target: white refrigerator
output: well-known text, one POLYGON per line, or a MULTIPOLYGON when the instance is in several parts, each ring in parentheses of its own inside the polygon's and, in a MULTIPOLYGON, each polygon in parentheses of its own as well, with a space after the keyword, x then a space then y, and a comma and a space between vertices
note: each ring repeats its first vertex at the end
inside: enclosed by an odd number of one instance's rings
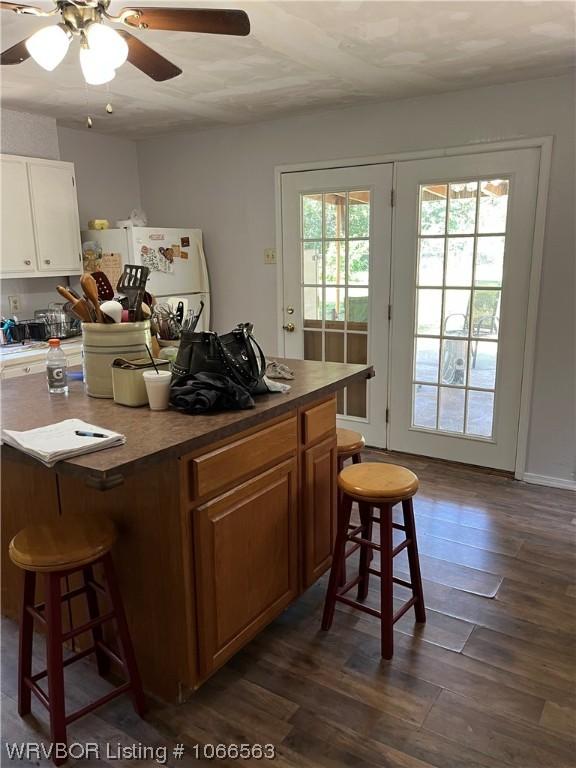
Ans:
POLYGON ((126 263, 142 265, 150 269, 147 290, 161 302, 170 302, 175 310, 178 301, 183 301, 185 310, 199 311, 200 301, 204 301, 204 309, 196 330, 205 331, 210 330, 210 287, 201 229, 137 227, 128 227, 119 229, 97 230, 88 230, 81 232, 85 262, 92 249, 90 244, 96 245, 96 252, 92 254, 100 268, 108 274, 115 289, 118 271, 126 263))

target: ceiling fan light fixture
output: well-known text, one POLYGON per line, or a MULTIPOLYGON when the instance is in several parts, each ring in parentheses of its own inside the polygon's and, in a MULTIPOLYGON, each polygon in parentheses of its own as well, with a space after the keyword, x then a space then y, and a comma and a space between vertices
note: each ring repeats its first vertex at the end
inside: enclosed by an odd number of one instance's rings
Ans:
POLYGON ((70 44, 71 36, 63 24, 59 24, 42 28, 30 37, 25 44, 29 53, 36 62, 38 64, 47 71, 52 71, 59 65, 64 58, 68 50, 70 44))
POLYGON ((123 65, 127 59, 129 51, 127 43, 121 35, 114 29, 98 22, 94 22, 88 26, 85 33, 89 49, 98 55, 102 61, 106 63, 106 66, 116 69, 123 65))
POLYGON ((116 73, 114 68, 110 67, 108 63, 101 58, 98 53, 88 48, 80 48, 80 62, 82 71, 86 82, 90 85, 101 85, 109 82, 114 79, 116 73))

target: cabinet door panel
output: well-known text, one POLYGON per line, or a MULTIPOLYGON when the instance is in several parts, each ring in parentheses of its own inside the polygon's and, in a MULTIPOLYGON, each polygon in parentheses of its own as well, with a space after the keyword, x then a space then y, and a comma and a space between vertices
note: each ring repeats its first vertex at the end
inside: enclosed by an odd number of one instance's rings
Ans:
POLYGON ((317 580, 331 564, 336 527, 337 507, 336 453, 337 455, 336 434, 304 452, 303 461, 304 466, 303 507, 304 562, 304 581, 306 588, 317 580))
POLYGON ((298 587, 297 522, 297 462, 292 459, 192 511, 193 520, 200 656, 200 674, 203 678, 221 665, 286 607, 296 596, 298 587))
POLYGON ((81 272, 80 236, 76 192, 71 166, 60 164, 56 165, 39 163, 31 163, 29 168, 38 257, 38 267, 41 272, 81 272))
POLYGON ((32 219, 32 211, 30 201, 27 167, 25 161, 3 158, 1 165, 1 268, 2 274, 32 272, 36 271, 36 249, 32 219))

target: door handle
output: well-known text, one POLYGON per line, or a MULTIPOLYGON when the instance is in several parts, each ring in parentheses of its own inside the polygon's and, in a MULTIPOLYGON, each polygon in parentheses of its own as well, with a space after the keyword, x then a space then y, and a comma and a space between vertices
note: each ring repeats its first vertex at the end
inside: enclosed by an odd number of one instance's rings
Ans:
POLYGON ((282 326, 285 331, 290 332, 294 332, 295 330, 295 324, 291 322, 288 323, 282 326))

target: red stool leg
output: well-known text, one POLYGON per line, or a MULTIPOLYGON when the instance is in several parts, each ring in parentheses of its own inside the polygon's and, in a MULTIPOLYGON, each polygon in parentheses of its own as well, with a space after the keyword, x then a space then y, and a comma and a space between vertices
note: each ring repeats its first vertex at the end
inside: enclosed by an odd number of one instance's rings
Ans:
POLYGON ((20 621, 19 642, 18 687, 18 711, 20 716, 25 716, 31 712, 31 689, 25 684, 25 679, 31 677, 32 667, 33 637, 33 616, 27 611, 27 606, 34 607, 36 573, 31 571, 24 571, 24 581, 20 621))
POLYGON ((393 559, 392 555, 393 547, 392 509, 390 505, 381 505, 380 510, 380 535, 381 557, 381 649, 382 657, 388 660, 393 657, 393 559))
POLYGON ((141 681, 135 657, 122 601, 116 578, 114 564, 111 556, 108 552, 102 559, 105 574, 108 593, 110 597, 117 625, 120 645, 120 651, 131 687, 131 695, 136 713, 140 716, 144 714, 146 707, 141 681))
POLYGON ((359 453, 353 454, 352 459, 353 464, 357 464, 361 463, 361 454, 358 452, 359 453))
POLYGON ((404 522, 407 537, 411 542, 407 549, 408 553, 410 576, 412 587, 413 596, 418 599, 414 606, 416 619, 417 622, 422 623, 426 622, 426 614, 420 569, 415 526, 412 497, 403 501, 402 503, 404 522))
MULTIPOLYGON (((53 744, 67 744, 63 666, 62 610, 61 603, 60 574, 55 572, 45 574, 46 629, 47 667, 49 709, 51 740, 53 744)), ((53 760, 56 765, 61 765, 66 759, 54 756, 53 760)))
MULTIPOLYGON (((346 558, 344 558, 341 568, 339 577, 338 586, 344 586, 346 582, 346 558)), ((343 456, 337 456, 337 475, 341 472, 344 467, 345 459, 343 456)), ((337 503, 339 507, 342 503, 343 493, 338 486, 337 493, 337 503)))
POLYGON ((344 493, 342 501, 338 508, 338 525, 333 558, 326 597, 322 622, 322 630, 329 630, 333 620, 340 574, 344 563, 348 529, 351 514, 352 504, 352 499, 344 493))
MULTIPOLYGON (((360 552, 359 572, 360 580, 358 584, 357 599, 364 602, 368 594, 369 584, 369 569, 372 556, 372 547, 362 544, 360 552)), ((361 524, 363 529, 362 537, 371 541, 372 539, 372 507, 368 504, 360 502, 359 507, 361 524)))
MULTIPOLYGON (((90 620, 94 620, 100 617, 100 613, 97 595, 91 584, 94 580, 93 570, 91 564, 83 568, 83 576, 85 585, 87 589, 86 594, 87 604, 90 620)), ((98 672, 102 677, 109 671, 110 665, 109 657, 103 652, 98 644, 103 642, 103 635, 102 626, 99 625, 92 628, 92 635, 95 648, 95 654, 98 672)))

